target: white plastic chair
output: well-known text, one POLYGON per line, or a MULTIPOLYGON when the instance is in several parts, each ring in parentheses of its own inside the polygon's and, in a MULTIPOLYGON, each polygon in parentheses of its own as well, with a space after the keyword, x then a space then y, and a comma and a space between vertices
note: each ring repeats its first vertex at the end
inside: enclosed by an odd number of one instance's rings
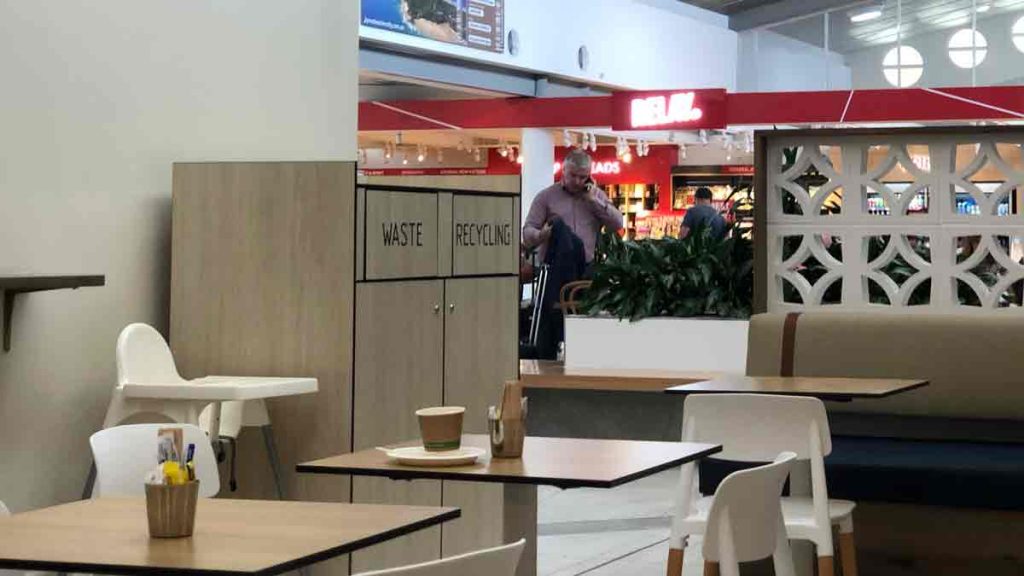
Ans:
POLYGON ((219 492, 220 484, 216 459, 206 434, 194 425, 172 425, 156 423, 117 426, 97 432, 90 437, 90 444, 97 471, 94 497, 127 496, 141 496, 145 494, 144 483, 145 475, 158 466, 157 435, 159 429, 164 428, 180 427, 183 431, 183 450, 191 443, 195 445, 194 459, 197 477, 200 482, 199 493, 200 497, 213 497, 219 492))
POLYGON ((525 538, 514 543, 423 563, 383 570, 362 573, 354 576, 514 576, 519 561, 525 545, 525 538))
MULTIPOLYGON (((179 375, 170 348, 160 333, 145 323, 133 323, 123 329, 117 341, 116 354, 118 382, 114 389, 103 427, 108 428, 119 424, 137 415, 144 414, 156 416, 166 421, 181 423, 197 423, 209 434, 212 408, 215 403, 191 400, 132 398, 124 394, 124 386, 129 383, 138 384, 173 384, 190 382, 179 375)), ((272 471, 278 498, 284 500, 281 467, 266 405, 263 399, 220 402, 221 412, 218 439, 226 441, 230 447, 229 474, 229 486, 232 491, 236 489, 235 467, 236 461, 236 441, 243 426, 261 427, 272 471)), ((91 489, 91 473, 82 497, 88 497, 91 489)))
POLYGON ((130 383, 149 383, 174 384, 188 382, 179 375, 169 347, 161 334, 151 326, 141 323, 134 323, 124 328, 120 334, 116 346, 117 380, 102 428, 114 427, 134 416, 141 414, 156 415, 170 422, 196 423, 203 406, 195 401, 139 398, 129 398, 124 393, 124 385, 130 383))
POLYGON ((740 576, 739 563, 760 560, 772 556, 777 576, 794 576, 795 571, 782 514, 780 497, 793 460, 797 457, 793 452, 783 452, 770 464, 733 473, 726 477, 718 487, 707 516, 707 528, 703 546, 705 574, 720 574, 724 576, 740 576))
MULTIPOLYGON (((237 488, 236 476, 237 448, 237 440, 243 427, 260 427, 271 468, 277 497, 284 500, 284 493, 280 461, 266 403, 261 399, 222 402, 218 437, 229 445, 229 487, 232 492, 237 488)), ((199 416, 199 425, 205 432, 210 433, 210 419, 211 407, 207 406, 199 416)))
MULTIPOLYGON (((832 576, 834 572, 832 526, 839 525, 843 576, 857 576, 852 514, 855 502, 828 499, 823 458, 831 452, 831 438, 824 404, 817 398, 750 394, 695 394, 687 397, 684 404, 683 441, 722 443, 723 451, 714 458, 744 462, 768 462, 781 452, 795 452, 799 461, 809 461, 811 476, 811 494, 807 496, 794 495, 782 499, 782 510, 789 539, 810 540, 816 547, 819 576, 832 576)), ((698 465, 691 463, 682 467, 680 485, 670 540, 668 562, 670 576, 678 574, 688 535, 704 533, 712 499, 699 493, 698 465)))

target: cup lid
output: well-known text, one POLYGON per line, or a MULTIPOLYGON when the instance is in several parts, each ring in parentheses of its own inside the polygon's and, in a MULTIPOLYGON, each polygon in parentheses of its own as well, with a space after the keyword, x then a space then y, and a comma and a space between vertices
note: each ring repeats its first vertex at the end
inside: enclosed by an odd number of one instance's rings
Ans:
POLYGON ((415 414, 418 416, 441 416, 446 415, 461 414, 465 412, 465 407, 457 406, 441 406, 439 407, 429 407, 416 410, 415 414))

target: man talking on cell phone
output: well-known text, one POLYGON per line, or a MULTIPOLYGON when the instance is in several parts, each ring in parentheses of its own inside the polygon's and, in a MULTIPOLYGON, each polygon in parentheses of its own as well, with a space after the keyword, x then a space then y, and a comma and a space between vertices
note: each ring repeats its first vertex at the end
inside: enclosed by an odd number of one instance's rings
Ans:
POLYGON ((562 180, 539 192, 532 203, 523 228, 523 243, 528 248, 540 247, 540 255, 545 262, 556 221, 561 221, 582 243, 585 263, 588 269, 593 261, 596 244, 602 227, 617 231, 623 228, 623 216, 609 200, 606 194, 596 185, 591 177, 591 157, 581 149, 572 149, 563 161, 562 180))
POLYGON ((591 177, 591 158, 581 149, 572 149, 563 161, 562 180, 540 191, 532 203, 524 225, 522 238, 524 247, 530 249, 540 246, 540 257, 545 267, 542 272, 544 287, 539 290, 543 296, 539 302, 534 301, 534 315, 540 314, 539 328, 534 349, 521 349, 521 358, 555 359, 559 341, 563 338, 564 326, 558 304, 560 291, 566 283, 590 276, 598 237, 603 226, 618 232, 623 226, 623 217, 591 177))

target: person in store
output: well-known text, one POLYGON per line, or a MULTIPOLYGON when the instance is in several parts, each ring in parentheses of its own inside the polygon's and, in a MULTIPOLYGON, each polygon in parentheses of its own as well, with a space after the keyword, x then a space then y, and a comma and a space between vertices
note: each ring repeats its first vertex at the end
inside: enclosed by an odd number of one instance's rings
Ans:
POLYGON ((562 220, 583 243, 585 261, 588 266, 592 263, 598 238, 603 226, 615 232, 623 229, 623 216, 591 178, 591 157, 581 149, 574 149, 568 153, 563 162, 562 180, 540 191, 533 201, 524 224, 522 239, 527 248, 540 247, 541 258, 545 255, 555 219, 562 220))
POLYGON ((591 158, 581 149, 573 149, 563 161, 563 177, 561 181, 540 191, 532 203, 525 222, 522 236, 524 248, 531 249, 539 247, 541 261, 545 264, 543 298, 533 303, 535 314, 540 314, 536 342, 520 348, 520 357, 525 358, 556 359, 559 342, 563 340, 564 324, 558 305, 560 291, 564 284, 590 276, 599 234, 604 227, 617 232, 623 228, 623 216, 591 179, 591 158))
POLYGON ((726 221, 712 204, 712 191, 706 187, 699 187, 695 192, 695 204, 687 210, 680 228, 679 238, 684 239, 694 230, 703 225, 710 227, 712 238, 723 238, 727 229, 726 221))

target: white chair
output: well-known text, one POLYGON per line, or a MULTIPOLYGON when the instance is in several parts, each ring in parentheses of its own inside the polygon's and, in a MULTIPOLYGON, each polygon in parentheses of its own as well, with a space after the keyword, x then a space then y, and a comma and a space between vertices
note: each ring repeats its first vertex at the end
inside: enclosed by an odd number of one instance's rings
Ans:
MULTIPOLYGON (((130 397, 125 392, 126 384, 186 384, 191 383, 179 375, 170 349, 162 335, 150 325, 134 322, 122 330, 116 345, 117 381, 103 426, 108 429, 138 415, 155 416, 159 420, 181 423, 196 423, 209 434, 212 409, 215 404, 221 406, 221 412, 217 440, 225 440, 231 448, 229 483, 231 491, 236 488, 235 470, 236 454, 236 441, 243 425, 261 427, 274 479, 278 499, 284 499, 280 461, 274 440, 266 405, 264 399, 218 402, 187 399, 163 399, 130 397)), ((92 472, 82 496, 87 498, 91 490, 92 472)), ((200 384, 216 378, 191 381, 200 384)))
MULTIPOLYGON (((781 499, 788 538, 811 541, 816 547, 819 576, 832 576, 834 572, 832 526, 838 524, 843 576, 857 576, 852 514, 855 503, 842 500, 829 500, 823 458, 831 452, 831 438, 824 404, 815 398, 751 394, 695 394, 687 397, 684 404, 683 441, 722 443, 723 451, 714 458, 743 462, 767 462, 781 452, 793 451, 799 461, 810 461, 810 496, 795 495, 781 499)), ((704 533, 712 498, 700 495, 697 464, 683 465, 671 536, 668 563, 670 576, 679 574, 688 535, 704 533)), ((798 483, 798 479, 791 481, 791 488, 798 483)))
POLYGON ((354 576, 514 576, 520 558, 525 545, 525 538, 514 543, 423 563, 383 570, 362 573, 354 576))
POLYGON ((777 576, 795 576, 795 571, 782 514, 780 497, 796 453, 783 452, 771 464, 736 472, 726 477, 718 487, 707 515, 707 527, 702 550, 705 566, 705 575, 740 576, 739 563, 760 560, 772 556, 777 576))
MULTIPOLYGON (((265 401, 261 399, 254 400, 222 402, 218 438, 229 445, 228 463, 229 467, 229 487, 232 492, 237 488, 236 473, 237 451, 237 440, 243 427, 255 427, 260 429, 262 434, 272 472, 277 498, 284 500, 284 491, 280 463, 273 431, 265 401)), ((205 431, 210 432, 210 419, 211 407, 207 406, 199 416, 199 425, 205 431)))
POLYGON ((158 430, 162 428, 179 427, 183 430, 183 450, 191 443, 195 445, 194 459, 197 477, 200 482, 199 497, 213 497, 219 492, 220 484, 216 458, 208 438, 204 432, 194 425, 156 424, 116 425, 93 434, 89 440, 97 472, 94 496, 106 497, 113 496, 144 496, 144 476, 158 466, 157 439, 158 430))
POLYGON ((117 380, 102 428, 116 426, 135 416, 143 414, 156 416, 170 422, 187 423, 197 423, 201 411, 209 402, 202 403, 191 400, 132 398, 125 395, 124 386, 129 383, 182 384, 188 382, 178 374, 171 351, 162 335, 151 326, 141 323, 134 323, 124 328, 120 334, 116 346, 117 380))

